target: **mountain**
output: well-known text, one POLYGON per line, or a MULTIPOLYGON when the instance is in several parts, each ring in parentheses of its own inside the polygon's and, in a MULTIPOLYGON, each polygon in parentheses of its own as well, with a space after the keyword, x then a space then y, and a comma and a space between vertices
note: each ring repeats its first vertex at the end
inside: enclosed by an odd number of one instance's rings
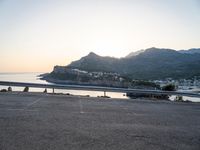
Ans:
POLYGON ((81 58, 81 59, 77 61, 73 61, 68 67, 80 69, 80 70, 93 71, 111 72, 114 71, 111 67, 112 66, 116 64, 117 64, 118 59, 117 58, 109 57, 102 57, 92 52, 91 52, 86 56, 81 58))
POLYGON ((144 52, 146 50, 140 50, 138 51, 129 53, 126 57, 127 58, 131 58, 131 57, 139 55, 139 54, 144 52))
POLYGON ((191 49, 187 51, 178 51, 171 49, 161 49, 152 47, 154 48, 151 48, 134 53, 132 53, 123 58, 103 57, 96 54, 92 52, 87 55, 88 56, 83 57, 79 60, 73 62, 69 65, 64 67, 74 69, 78 69, 90 72, 108 72, 117 73, 123 76, 129 77, 135 79, 162 79, 169 78, 180 79, 191 78, 195 76, 200 76, 200 56, 199 49, 191 49))
POLYGON ((178 52, 182 53, 189 54, 194 54, 199 53, 200 55, 200 48, 192 48, 194 49, 185 50, 181 50, 178 52))
POLYGON ((200 55, 195 55, 181 54, 181 53, 171 49, 163 49, 151 48, 146 50, 138 55, 134 57, 128 58, 130 59, 125 60, 126 64, 126 70, 128 73, 128 75, 134 77, 132 78, 145 79, 155 79, 174 78, 190 78, 194 76, 200 75, 200 65, 199 67, 200 61, 200 55))

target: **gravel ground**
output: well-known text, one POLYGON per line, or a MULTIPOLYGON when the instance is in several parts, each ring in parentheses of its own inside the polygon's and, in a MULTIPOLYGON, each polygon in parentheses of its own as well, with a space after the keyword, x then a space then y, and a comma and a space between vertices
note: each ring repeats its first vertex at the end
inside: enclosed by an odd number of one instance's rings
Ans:
POLYGON ((163 101, 141 100, 132 100, 114 99, 96 98, 72 96, 55 95, 32 93, 19 93, 0 93, 0 150, 84 150, 88 149, 95 150, 176 150, 200 150, 200 103, 190 103, 163 101))

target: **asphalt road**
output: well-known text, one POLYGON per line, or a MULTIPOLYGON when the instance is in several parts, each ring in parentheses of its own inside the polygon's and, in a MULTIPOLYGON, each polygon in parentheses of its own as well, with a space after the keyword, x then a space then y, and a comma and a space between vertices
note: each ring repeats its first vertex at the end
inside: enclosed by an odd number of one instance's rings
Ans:
POLYGON ((200 150, 200 103, 184 103, 161 101, 139 100, 128 100, 110 99, 55 95, 26 93, 0 93, 0 150, 87 150, 161 150, 200 150))

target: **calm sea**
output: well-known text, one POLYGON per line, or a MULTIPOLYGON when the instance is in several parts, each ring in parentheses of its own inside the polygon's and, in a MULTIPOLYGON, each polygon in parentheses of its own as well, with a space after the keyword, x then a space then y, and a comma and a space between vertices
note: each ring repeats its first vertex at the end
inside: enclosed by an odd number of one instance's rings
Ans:
MULTIPOLYGON (((0 81, 9 81, 20 82, 37 83, 48 84, 52 84, 43 80, 39 80, 41 79, 37 76, 43 73, 0 73, 0 81)), ((103 96, 104 93, 102 92, 86 91, 74 90, 55 90, 56 93, 67 93, 75 95, 89 95, 93 97, 102 96, 103 96)), ((122 98, 127 99, 127 97, 125 95, 125 93, 121 93, 107 92, 106 95, 111 97, 114 98, 122 98)), ((195 102, 200 102, 200 98, 183 97, 184 100, 189 100, 195 102)), ((35 88, 30 88, 30 91, 35 92, 43 92, 44 90, 45 89, 35 88)), ((12 90, 15 91, 23 91, 24 88, 20 87, 12 87, 12 90)), ((4 86, 0 86, 0 89, 7 88, 9 87, 4 86)), ((174 100, 175 97, 173 96, 169 99, 174 100)), ((52 92, 52 89, 48 89, 48 92, 52 92)))
MULTIPOLYGON (((51 84, 51 83, 45 81, 40 79, 38 76, 39 75, 43 73, 0 73, 0 81, 8 81, 21 82, 34 83, 51 84)), ((73 90, 60 90, 56 89, 55 92, 58 93, 67 93, 75 95, 89 95, 93 97, 102 96, 105 94, 102 92, 89 91, 73 90)), ((110 92, 106 92, 106 95, 111 97, 114 98, 123 98, 127 99, 127 96, 126 98, 125 93, 118 93, 110 92)), ((45 89, 35 88, 30 88, 29 90, 33 92, 43 92, 44 90, 45 89)), ((23 91, 24 88, 22 87, 12 87, 12 90, 15 91, 23 91)), ((9 87, 4 86, 0 86, 0 89, 7 88, 9 87)), ((52 89, 47 89, 48 92, 52 92, 52 89)))

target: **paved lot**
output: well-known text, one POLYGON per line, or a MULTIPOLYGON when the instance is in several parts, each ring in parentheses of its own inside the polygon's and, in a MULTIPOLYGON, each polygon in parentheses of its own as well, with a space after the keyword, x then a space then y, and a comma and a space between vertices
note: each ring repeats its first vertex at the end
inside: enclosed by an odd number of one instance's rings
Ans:
POLYGON ((157 102, 153 101, 135 100, 120 100, 112 99, 90 98, 80 98, 80 97, 38 94, 28 93, 0 93, 0 150, 84 150, 88 149, 95 150, 139 150, 143 149, 150 150, 187 150, 200 149, 200 104, 194 103, 178 103, 162 101, 157 102))

